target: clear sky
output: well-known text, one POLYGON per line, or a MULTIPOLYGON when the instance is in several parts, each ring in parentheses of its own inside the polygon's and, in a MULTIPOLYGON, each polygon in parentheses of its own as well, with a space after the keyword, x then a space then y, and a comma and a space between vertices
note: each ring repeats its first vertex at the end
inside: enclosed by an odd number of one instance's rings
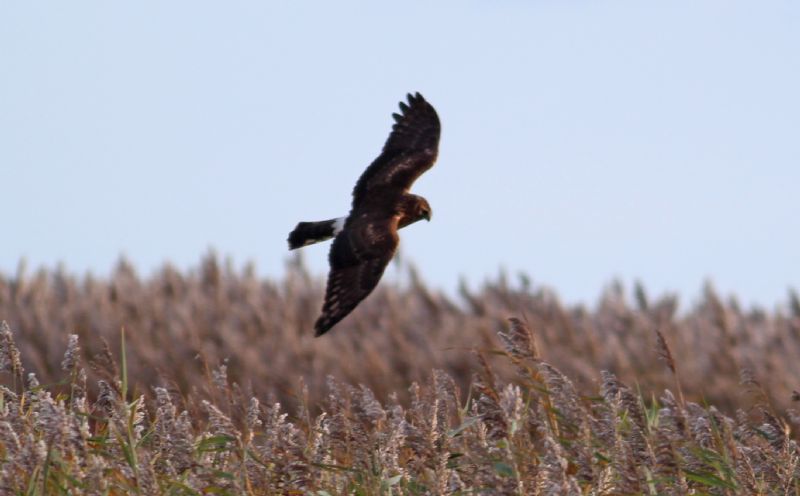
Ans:
MULTIPOLYGON (((402 231, 401 255, 417 265, 425 282, 452 292, 462 276, 474 287, 504 268, 512 277, 520 271, 555 289, 565 301, 593 303, 611 279, 641 280, 652 294, 675 290, 690 305, 708 278, 725 294, 734 293, 744 302, 772 307, 785 300, 787 287, 800 287, 800 3, 793 1, 465 1, 415 2, 162 1, 98 2, 1 2, 0 11, 0 270, 13 272, 22 256, 33 266, 65 263, 68 270, 106 275, 123 252, 145 274, 169 260, 181 268, 192 267, 211 246, 239 264, 254 260, 261 274, 280 277, 288 256, 285 238, 296 222, 346 215, 354 181, 382 148, 398 101, 409 91, 419 91, 437 108, 443 125, 439 161, 413 188, 433 206, 433 220, 402 231)), ((325 274, 328 245, 306 248, 306 260, 316 273, 325 274)))

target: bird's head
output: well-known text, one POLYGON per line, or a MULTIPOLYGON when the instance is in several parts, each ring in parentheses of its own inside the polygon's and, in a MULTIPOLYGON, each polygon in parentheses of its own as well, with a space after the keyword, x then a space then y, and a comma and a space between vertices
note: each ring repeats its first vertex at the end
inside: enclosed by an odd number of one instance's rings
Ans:
POLYGON ((416 206, 416 219, 418 220, 425 219, 426 221, 430 221, 432 217, 432 210, 429 204, 426 199, 421 197, 417 197, 419 201, 416 206))
POLYGON ((432 210, 429 204, 425 198, 415 195, 408 194, 403 199, 400 205, 400 216, 399 227, 401 228, 423 219, 430 221, 432 216, 432 210))

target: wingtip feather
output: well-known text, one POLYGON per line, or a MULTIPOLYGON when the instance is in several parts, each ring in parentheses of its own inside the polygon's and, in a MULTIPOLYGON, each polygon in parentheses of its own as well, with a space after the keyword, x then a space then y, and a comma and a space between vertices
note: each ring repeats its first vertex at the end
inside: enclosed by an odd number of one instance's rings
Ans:
POLYGON ((331 327, 330 325, 326 325, 321 319, 316 322, 316 323, 314 327, 315 332, 314 337, 316 338, 320 337, 329 331, 331 327))

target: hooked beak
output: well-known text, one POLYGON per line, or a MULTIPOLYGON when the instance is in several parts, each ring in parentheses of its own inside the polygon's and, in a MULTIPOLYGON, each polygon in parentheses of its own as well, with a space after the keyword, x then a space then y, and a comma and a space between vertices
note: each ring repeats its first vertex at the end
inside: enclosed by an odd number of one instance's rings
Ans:
POLYGON ((425 218, 428 222, 431 220, 432 216, 432 212, 428 211, 423 214, 423 218, 425 218))

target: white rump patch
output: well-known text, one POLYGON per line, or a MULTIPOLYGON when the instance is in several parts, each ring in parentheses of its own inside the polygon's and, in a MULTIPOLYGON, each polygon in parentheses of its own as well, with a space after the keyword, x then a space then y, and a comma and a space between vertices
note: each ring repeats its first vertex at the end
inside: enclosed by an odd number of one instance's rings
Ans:
POLYGON ((346 220, 347 217, 341 217, 334 220, 333 229, 333 235, 335 236, 339 234, 344 228, 346 220))

